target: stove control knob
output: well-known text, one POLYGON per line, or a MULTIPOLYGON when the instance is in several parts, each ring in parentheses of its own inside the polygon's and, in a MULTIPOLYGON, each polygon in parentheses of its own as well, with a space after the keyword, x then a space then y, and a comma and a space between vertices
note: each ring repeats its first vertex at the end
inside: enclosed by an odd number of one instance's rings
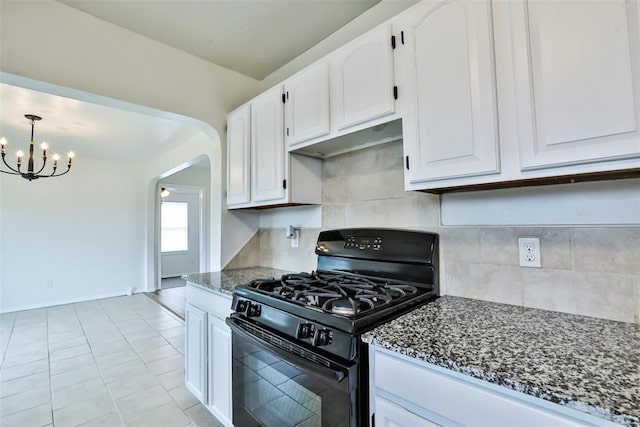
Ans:
POLYGON ((249 304, 248 307, 247 316, 250 317, 259 317, 261 313, 261 306, 258 304, 249 304))
POLYGON ((332 333, 330 330, 324 329, 317 329, 314 335, 313 342, 314 347, 315 346, 324 346, 332 343, 332 333))
POLYGON ((315 330, 314 325, 312 324, 302 323, 298 325, 296 332, 296 338, 299 339, 313 338, 315 330))
POLYGON ((243 300, 238 300, 236 304, 235 312, 242 313, 246 312, 247 308, 248 302, 243 300))

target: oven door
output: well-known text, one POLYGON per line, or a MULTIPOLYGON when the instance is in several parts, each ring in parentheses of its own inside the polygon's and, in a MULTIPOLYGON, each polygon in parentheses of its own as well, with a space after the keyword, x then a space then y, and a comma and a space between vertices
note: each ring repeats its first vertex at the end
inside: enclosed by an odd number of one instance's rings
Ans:
POLYGON ((251 427, 256 426, 277 427, 292 426, 307 427, 336 426, 358 426, 358 407, 356 399, 357 367, 355 363, 350 366, 314 353, 274 332, 232 314, 226 321, 232 331, 232 342, 233 424, 238 427, 251 427))

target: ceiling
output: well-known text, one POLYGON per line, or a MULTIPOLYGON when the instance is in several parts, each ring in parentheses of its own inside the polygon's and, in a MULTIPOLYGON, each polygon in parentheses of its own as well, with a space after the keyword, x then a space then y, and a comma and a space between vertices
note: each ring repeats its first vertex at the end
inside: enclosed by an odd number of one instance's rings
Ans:
MULTIPOLYGON (((225 67, 260 80, 312 47, 381 0, 166 0, 162 1, 136 0, 117 1, 109 0, 59 0, 60 2, 101 19, 225 67)), ((394 3, 406 2, 407 6, 412 2, 404 0, 393 0, 394 3)))
POLYGON ((56 152, 63 154, 71 150, 77 154, 79 162, 82 157, 92 157, 118 161, 144 158, 149 151, 176 141, 186 139, 200 131, 174 120, 162 118, 44 93, 3 83, 0 83, 0 137, 7 137, 7 160, 11 165, 15 160, 14 153, 18 150, 27 151, 30 137, 30 123, 23 115, 34 114, 43 118, 35 124, 34 139, 36 143, 48 142, 50 155, 56 152))

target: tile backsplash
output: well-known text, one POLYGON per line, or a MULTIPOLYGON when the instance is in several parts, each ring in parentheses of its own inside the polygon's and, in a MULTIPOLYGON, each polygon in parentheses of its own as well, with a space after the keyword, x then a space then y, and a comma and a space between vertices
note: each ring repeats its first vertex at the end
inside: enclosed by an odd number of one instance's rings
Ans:
MULTIPOLYGON (((630 322, 640 323, 640 227, 441 227, 439 219, 440 196, 416 192, 405 192, 403 188, 402 143, 398 141, 326 159, 323 166, 323 188, 322 229, 372 226, 373 227, 405 228, 438 232, 441 237, 440 252, 442 292, 446 294, 630 322), (517 240, 519 236, 540 236, 542 269, 518 267, 517 240)), ((319 229, 302 229, 299 248, 291 248, 282 228, 262 228, 226 268, 235 268, 258 265, 289 270, 307 271, 315 268, 316 257, 313 251, 319 229)))

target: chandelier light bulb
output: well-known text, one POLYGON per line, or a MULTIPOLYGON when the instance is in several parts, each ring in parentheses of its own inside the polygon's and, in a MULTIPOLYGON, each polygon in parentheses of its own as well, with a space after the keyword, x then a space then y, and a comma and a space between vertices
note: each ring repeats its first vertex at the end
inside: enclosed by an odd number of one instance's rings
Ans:
POLYGON ((60 157, 59 154, 55 153, 53 156, 53 160, 56 161, 58 161, 60 157))
POLYGON ((44 141, 41 145, 41 149, 43 150, 47 150, 48 148, 48 144, 45 142, 44 141))
POLYGON ((16 153, 16 155, 20 160, 24 155, 24 154, 22 150, 18 150, 16 153))
POLYGON ((68 158, 73 159, 75 157, 75 153, 72 151, 71 150, 68 154, 68 158))
POLYGON ((1 137, 3 138, 0 138, 0 144, 2 147, 6 146, 8 142, 5 137, 1 137))

